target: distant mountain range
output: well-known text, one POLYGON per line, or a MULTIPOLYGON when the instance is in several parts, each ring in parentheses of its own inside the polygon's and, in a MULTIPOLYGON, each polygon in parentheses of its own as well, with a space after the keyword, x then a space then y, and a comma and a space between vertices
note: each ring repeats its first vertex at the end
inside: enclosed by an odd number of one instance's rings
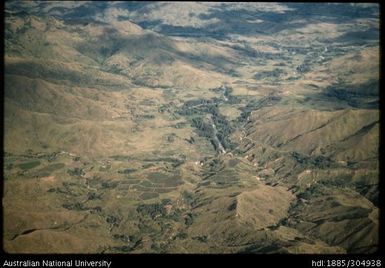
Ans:
POLYGON ((4 249, 11 253, 344 253, 373 253, 378 249, 379 237, 378 201, 379 165, 379 4, 323 3, 139 2, 76 2, 10 1, 5 3, 4 182, 4 249))

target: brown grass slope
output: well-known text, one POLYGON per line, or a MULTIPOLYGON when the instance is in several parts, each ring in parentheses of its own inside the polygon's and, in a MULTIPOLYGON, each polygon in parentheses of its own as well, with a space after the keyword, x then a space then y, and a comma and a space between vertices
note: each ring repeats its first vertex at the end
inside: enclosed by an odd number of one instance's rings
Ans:
POLYGON ((251 119, 252 123, 248 123, 248 137, 257 142, 269 145, 284 151, 295 151, 310 155, 319 155, 321 154, 331 156, 337 160, 344 160, 359 161, 376 158, 378 157, 379 133, 378 129, 379 115, 378 110, 350 109, 335 111, 301 110, 282 107, 283 108, 265 108, 253 112, 251 119))
MULTIPOLYGON (((28 148, 39 151, 47 149, 51 151, 67 149, 79 153, 88 153, 92 155, 125 154, 141 144, 135 144, 137 137, 127 138, 134 127, 133 121, 147 115, 150 111, 156 112, 164 102, 161 91, 156 92, 145 87, 163 87, 190 88, 180 92, 181 96, 199 94, 203 90, 219 86, 226 77, 212 70, 212 65, 205 63, 206 72, 196 61, 186 56, 184 51, 177 49, 188 45, 180 40, 177 47, 173 40, 145 30, 130 22, 116 22, 112 24, 94 23, 81 27, 50 17, 27 16, 23 18, 8 16, 6 20, 7 32, 5 67, 5 119, 6 123, 5 148, 10 152, 20 152, 28 148), (138 98, 144 100, 143 105, 139 104, 138 98), (146 103, 152 102, 151 108, 146 103)), ((153 131, 149 125, 143 124, 149 134, 153 131)), ((169 126, 172 122, 160 121, 169 126)))

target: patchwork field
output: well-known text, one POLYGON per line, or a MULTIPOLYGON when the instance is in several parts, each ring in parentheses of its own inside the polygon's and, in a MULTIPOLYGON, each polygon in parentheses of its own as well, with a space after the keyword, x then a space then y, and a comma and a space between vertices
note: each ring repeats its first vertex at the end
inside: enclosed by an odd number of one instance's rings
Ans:
POLYGON ((379 141, 380 123, 379 100, 379 4, 321 3, 276 3, 76 2, 22 2, 5 3, 4 108, 4 151, 3 242, 5 251, 11 253, 245 253, 328 254, 377 252, 379 243, 379 141))

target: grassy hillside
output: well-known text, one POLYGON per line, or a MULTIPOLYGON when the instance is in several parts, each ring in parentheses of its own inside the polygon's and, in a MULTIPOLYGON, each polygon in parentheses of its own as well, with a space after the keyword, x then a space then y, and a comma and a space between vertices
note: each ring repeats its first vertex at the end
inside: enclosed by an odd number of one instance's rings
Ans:
POLYGON ((11 253, 298 253, 373 253, 379 248, 379 133, 380 129, 379 96, 379 19, 378 5, 275 3, 211 3, 89 2, 7 2, 5 16, 4 96, 4 251, 11 253))

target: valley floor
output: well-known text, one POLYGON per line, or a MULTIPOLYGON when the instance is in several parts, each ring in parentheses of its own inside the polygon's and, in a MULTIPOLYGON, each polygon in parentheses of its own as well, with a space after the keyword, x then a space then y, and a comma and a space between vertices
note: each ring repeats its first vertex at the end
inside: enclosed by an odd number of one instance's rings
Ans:
POLYGON ((5 12, 4 92, 4 153, 3 242, 5 251, 11 253, 273 253, 372 253, 378 251, 379 237, 379 58, 379 6, 375 4, 323 3, 211 3, 189 2, 181 6, 176 2, 98 2, 6 1, 5 12))

